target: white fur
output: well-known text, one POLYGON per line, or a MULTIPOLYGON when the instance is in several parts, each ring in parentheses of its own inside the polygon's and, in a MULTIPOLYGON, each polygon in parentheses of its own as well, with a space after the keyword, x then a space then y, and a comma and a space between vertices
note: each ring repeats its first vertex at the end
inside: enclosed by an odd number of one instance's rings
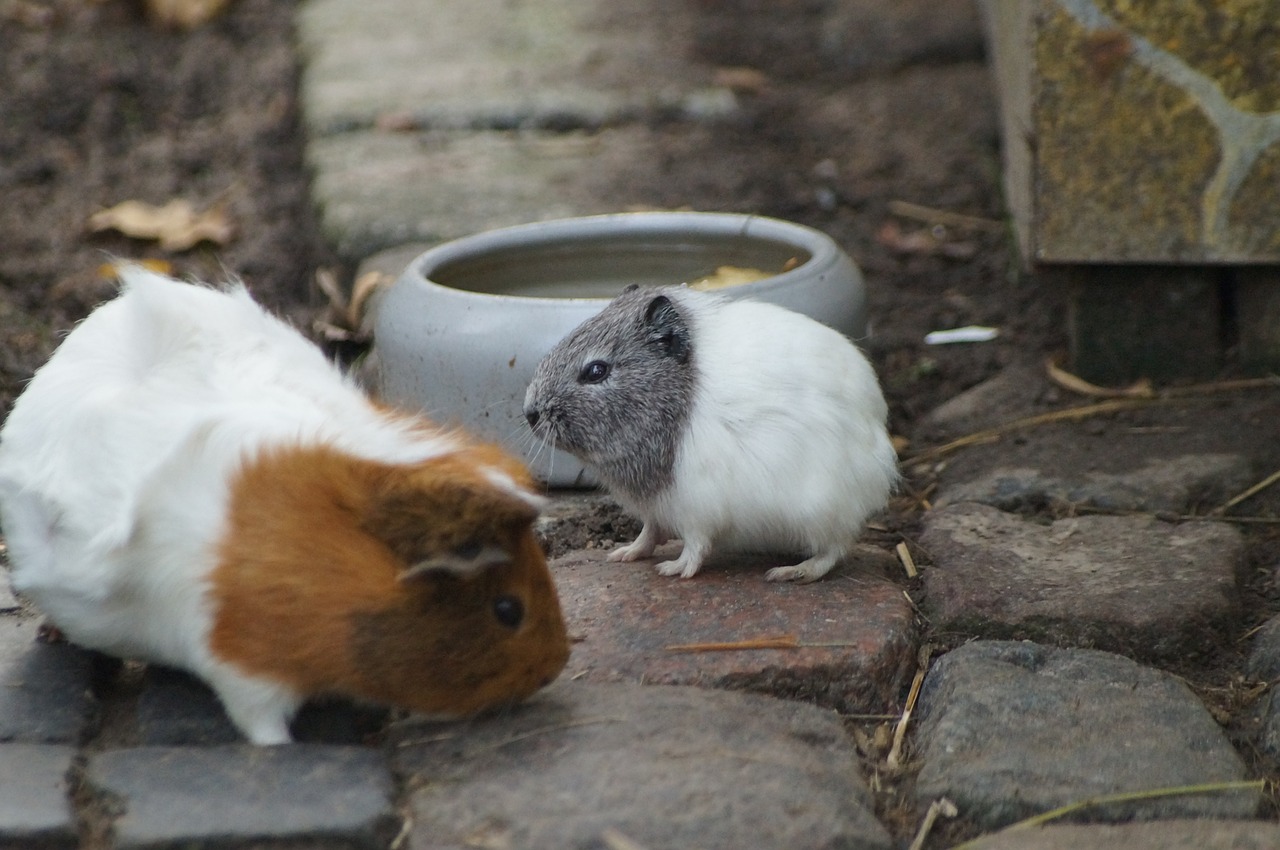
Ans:
POLYGON ((229 478, 247 455, 271 445, 328 443, 363 458, 394 463, 418 461, 450 450, 452 438, 420 433, 377 410, 303 336, 256 305, 241 286, 224 291, 178 282, 133 266, 123 271, 123 294, 96 310, 70 334, 18 400, 0 435, 0 514, 12 557, 14 587, 31 598, 73 641, 117 655, 158 661, 192 670, 217 688, 232 718, 257 744, 288 741, 287 724, 301 698, 272 682, 246 676, 213 657, 206 646, 212 619, 205 588, 227 512, 229 478))
POLYGON ((693 577, 714 545, 743 550, 809 552, 813 557, 798 565, 769 570, 768 580, 812 581, 822 577, 850 550, 870 516, 883 508, 898 478, 895 452, 886 429, 887 407, 870 363, 843 335, 809 318, 776 306, 752 301, 732 301, 686 289, 667 290, 690 325, 698 378, 687 431, 679 445, 674 466, 674 483, 649 504, 629 505, 646 523, 638 540, 610 555, 617 561, 648 556, 668 536, 679 537, 685 546, 678 559, 657 565, 661 574, 693 577))

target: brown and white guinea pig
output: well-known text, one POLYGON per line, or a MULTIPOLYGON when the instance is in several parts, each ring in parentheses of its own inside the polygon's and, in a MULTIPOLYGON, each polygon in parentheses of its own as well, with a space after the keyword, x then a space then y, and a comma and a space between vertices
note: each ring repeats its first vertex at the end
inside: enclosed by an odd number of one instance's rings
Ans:
POLYGON ((780 553, 803 551, 810 557, 798 564, 770 569, 767 580, 809 582, 822 578, 852 547, 870 516, 884 507, 898 479, 896 456, 886 426, 888 409, 870 363, 846 337, 817 321, 777 306, 674 287, 647 289, 631 287, 556 345, 539 364, 526 395, 524 411, 533 430, 588 463, 618 500, 645 522, 637 540, 612 552, 609 559, 628 561, 647 557, 670 536, 683 540, 679 558, 656 565, 660 574, 694 577, 713 546, 780 553))
POLYGON ((0 519, 8 541, 15 588, 35 602, 72 641, 100 651, 187 668, 214 688, 237 727, 258 745, 289 741, 288 721, 313 694, 336 694, 449 717, 519 700, 552 681, 570 654, 558 598, 532 527, 543 503, 523 466, 498 448, 372 404, 300 334, 259 307, 241 286, 218 291, 130 267, 122 270, 123 291, 74 329, 21 395, 0 434, 0 519))

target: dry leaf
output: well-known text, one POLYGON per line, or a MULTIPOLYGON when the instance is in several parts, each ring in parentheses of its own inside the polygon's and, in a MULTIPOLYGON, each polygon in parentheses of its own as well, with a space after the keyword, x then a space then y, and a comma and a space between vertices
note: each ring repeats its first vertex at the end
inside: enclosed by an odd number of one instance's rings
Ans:
POLYGON ((172 277, 175 269, 170 261, 156 258, 145 258, 137 260, 109 262, 98 265, 97 274, 100 279, 113 280, 119 277, 121 265, 137 265, 156 273, 172 277))
POLYGON ((1155 398, 1155 392, 1149 379, 1141 379, 1128 387, 1120 388, 1106 388, 1095 385, 1058 367, 1053 360, 1046 360, 1046 371, 1050 380, 1064 388, 1082 395, 1101 398, 1155 398))
POLYGON ((160 249, 173 252, 185 251, 203 241, 208 241, 221 245, 226 244, 234 235, 234 228, 223 204, 198 214, 190 201, 175 199, 161 207, 134 200, 126 201, 90 216, 88 224, 91 231, 116 230, 130 237, 158 241, 160 249))
POLYGON ((936 224, 934 228, 922 229, 909 232, 904 231, 896 222, 886 221, 876 233, 875 238, 881 245, 898 254, 938 255, 953 259, 969 259, 977 253, 978 245, 969 241, 953 241, 948 238, 944 227, 936 224))
POLYGON ((769 79, 767 75, 758 69, 742 66, 716 68, 712 77, 714 84, 731 90, 753 94, 758 94, 769 87, 769 79))
POLYGON ((394 277, 386 273, 374 270, 366 272, 355 280, 347 313, 348 320, 353 328, 357 329, 363 327, 366 311, 371 297, 379 290, 391 285, 396 281, 394 277))
POLYGON ((185 30, 192 30, 201 26, 219 15, 229 4, 230 0, 146 0, 145 5, 152 20, 161 26, 185 30))

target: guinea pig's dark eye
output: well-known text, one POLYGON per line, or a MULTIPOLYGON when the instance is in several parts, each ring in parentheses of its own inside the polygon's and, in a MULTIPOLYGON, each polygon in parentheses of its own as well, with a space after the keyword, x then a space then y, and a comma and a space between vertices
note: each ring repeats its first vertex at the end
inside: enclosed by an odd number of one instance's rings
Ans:
POLYGON ((454 553, 465 560, 473 560, 479 555, 482 550, 481 544, 477 541, 469 541, 454 548, 454 553))
POLYGON ((585 365, 580 372, 578 377, 579 383, 590 384, 600 383, 606 379, 610 372, 610 366, 607 362, 600 360, 595 360, 585 365))
POLYGON ((493 612, 496 619, 503 625, 513 629, 517 628, 522 622, 524 614, 524 606, 518 598, 512 596, 500 595, 493 602, 493 612))

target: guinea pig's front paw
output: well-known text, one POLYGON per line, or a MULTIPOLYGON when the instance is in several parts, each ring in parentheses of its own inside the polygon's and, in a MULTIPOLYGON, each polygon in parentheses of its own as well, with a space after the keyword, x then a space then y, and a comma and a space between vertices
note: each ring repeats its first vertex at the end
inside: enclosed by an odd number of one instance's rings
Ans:
POLYGON ((607 560, 613 562, 631 562, 651 556, 654 548, 652 545, 642 546, 639 539, 633 543, 616 548, 607 555, 607 560))
POLYGON ((666 535, 658 531, 653 523, 645 522, 638 537, 630 544, 616 548, 607 557, 607 561, 616 561, 629 562, 649 557, 652 555, 656 546, 666 542, 666 535))

